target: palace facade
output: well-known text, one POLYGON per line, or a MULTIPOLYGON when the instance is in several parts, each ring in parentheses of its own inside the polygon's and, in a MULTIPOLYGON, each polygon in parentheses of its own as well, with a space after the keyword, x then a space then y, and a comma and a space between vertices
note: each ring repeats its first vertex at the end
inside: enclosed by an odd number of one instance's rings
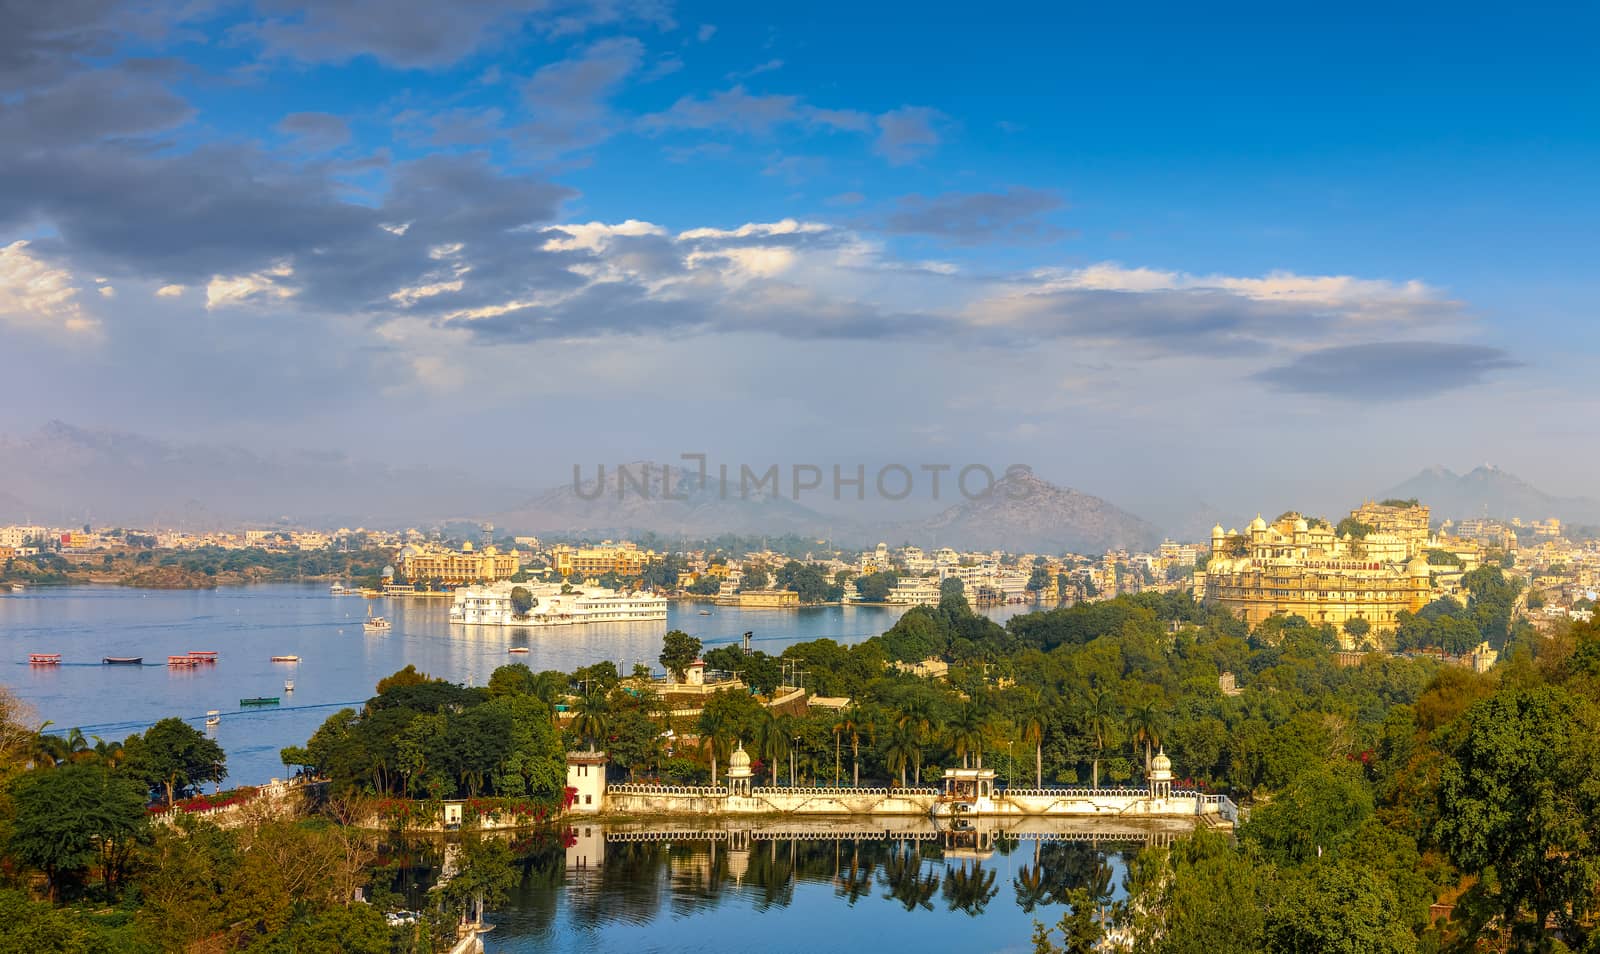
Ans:
POLYGON ((1349 649, 1357 642, 1344 631, 1345 621, 1362 618, 1371 626, 1368 641, 1394 632, 1399 611, 1419 611, 1436 596, 1427 555, 1427 509, 1366 506, 1351 514, 1376 529, 1364 539, 1339 535, 1323 520, 1312 521, 1291 512, 1270 525, 1258 515, 1243 533, 1225 532, 1219 524, 1212 530, 1212 555, 1203 573, 1196 573, 1196 593, 1207 604, 1221 607, 1254 626, 1275 615, 1299 615, 1314 624, 1331 623, 1349 649), (1420 514, 1392 512, 1419 509, 1420 514))

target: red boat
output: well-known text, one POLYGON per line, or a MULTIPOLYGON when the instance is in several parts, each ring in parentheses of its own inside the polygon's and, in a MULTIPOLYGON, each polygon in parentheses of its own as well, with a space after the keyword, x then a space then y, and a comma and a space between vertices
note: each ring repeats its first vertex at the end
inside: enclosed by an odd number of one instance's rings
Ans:
POLYGON ((60 665, 62 656, 58 653, 29 653, 29 663, 33 665, 60 665))

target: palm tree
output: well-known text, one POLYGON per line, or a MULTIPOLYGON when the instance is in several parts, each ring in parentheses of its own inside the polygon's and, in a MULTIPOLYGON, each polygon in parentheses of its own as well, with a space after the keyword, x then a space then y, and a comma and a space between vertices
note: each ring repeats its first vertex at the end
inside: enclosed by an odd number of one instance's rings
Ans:
POLYGON ((931 733, 933 721, 926 702, 920 698, 909 703, 897 720, 897 726, 910 728, 914 742, 913 765, 915 784, 920 787, 920 773, 924 744, 931 733))
POLYGON ((98 758, 109 768, 114 768, 122 762, 125 753, 121 741, 107 741, 94 735, 95 745, 93 750, 98 758))
POLYGON ((853 706, 843 711, 841 719, 841 730, 850 740, 852 744, 853 774, 853 786, 859 787, 859 746, 864 733, 870 736, 872 724, 866 713, 858 707, 853 706))
POLYGON ((963 706, 956 719, 949 727, 950 740, 956 755, 960 757, 964 768, 969 767, 969 758, 975 754, 977 758, 977 767, 982 768, 982 747, 985 716, 976 702, 963 706))
POLYGON ((604 696, 591 694, 583 697, 578 703, 573 726, 592 751, 597 740, 603 740, 608 735, 609 723, 609 704, 604 696))
POLYGON ((921 744, 919 734, 913 725, 901 720, 890 729, 885 749, 885 757, 891 773, 898 772, 902 788, 907 786, 906 774, 908 765, 914 761, 920 761, 921 744))
POLYGON ((1036 788, 1042 788, 1042 740, 1044 732, 1044 720, 1042 711, 1036 702, 1026 712, 1023 718, 1022 731, 1022 741, 1027 744, 1034 744, 1036 752, 1036 788))
POLYGON ((1146 778, 1150 772, 1153 745, 1159 745, 1164 731, 1164 717, 1156 702, 1148 701, 1133 710, 1129 715, 1127 727, 1132 741, 1136 744, 1142 744, 1144 748, 1144 767, 1146 778))
POLYGON ((791 729, 789 717, 767 710, 766 715, 759 726, 757 734, 757 746, 760 757, 771 760, 772 776, 772 786, 778 787, 780 763, 787 756, 790 744, 791 729))
POLYGON ((1098 767, 1104 748, 1120 721, 1116 699, 1108 690, 1091 687, 1085 695, 1085 707, 1084 711, 1085 727, 1093 739, 1095 747, 1095 754, 1092 764, 1092 786, 1098 789, 1098 767))
POLYGON ((710 759, 711 783, 714 787, 718 782, 718 763, 720 758, 725 758, 731 746, 733 729, 726 715, 718 709, 708 708, 702 711, 697 724, 701 748, 707 752, 710 759))

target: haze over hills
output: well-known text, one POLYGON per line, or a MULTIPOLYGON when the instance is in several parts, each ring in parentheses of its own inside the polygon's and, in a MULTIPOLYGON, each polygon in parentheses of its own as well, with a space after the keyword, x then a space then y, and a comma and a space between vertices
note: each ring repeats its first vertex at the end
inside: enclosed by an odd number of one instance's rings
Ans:
POLYGON ((870 534, 849 518, 826 516, 785 496, 757 487, 742 488, 734 478, 724 486, 716 475, 709 475, 702 486, 698 473, 683 468, 639 460, 619 467, 602 467, 603 475, 592 468, 583 470, 576 480, 541 492, 512 509, 487 515, 498 528, 538 534, 557 533, 596 537, 619 537, 647 529, 661 534, 705 537, 728 533, 747 535, 782 535, 787 533, 854 544, 864 542, 870 534))
MULTIPOLYGON (((820 512, 786 494, 754 486, 743 492, 734 478, 724 490, 714 474, 702 488, 691 470, 641 462, 628 466, 630 479, 619 494, 620 470, 608 466, 603 491, 590 468, 578 488, 568 483, 535 493, 443 468, 397 467, 336 453, 305 451, 263 453, 234 446, 168 442, 132 433, 89 429, 54 420, 23 438, 0 438, 0 522, 77 523, 204 529, 280 523, 309 527, 429 525, 448 520, 491 521, 505 531, 615 538, 647 530, 671 536, 764 535, 796 534, 854 547, 882 541, 980 549, 1094 553, 1116 547, 1149 548, 1163 537, 1202 540, 1221 512, 1188 496, 1151 511, 1160 519, 1149 521, 1101 498, 1052 484, 1024 468, 997 481, 988 493, 928 516, 886 521, 893 509, 872 500, 847 512, 820 512), (665 496, 661 475, 670 471, 673 498, 665 496)), ((1600 500, 1551 496, 1498 467, 1482 466, 1464 474, 1433 466, 1378 496, 1421 499, 1439 519, 1483 516, 1537 518, 1556 516, 1569 523, 1600 524, 1600 500)))
POLYGON ((1049 483, 1033 474, 1030 468, 1017 467, 995 482, 987 491, 927 519, 896 525, 885 538, 895 543, 902 539, 922 545, 1035 552, 1072 552, 1092 554, 1123 547, 1141 550, 1153 548, 1164 536, 1156 526, 1100 498, 1049 483))
POLYGON ((0 520, 65 524, 88 521, 98 524, 205 529, 234 526, 242 522, 277 522, 316 527, 402 524, 459 516, 463 510, 481 512, 511 505, 521 494, 463 474, 419 468, 398 468, 333 453, 302 451, 261 455, 239 447, 205 444, 176 444, 125 432, 85 429, 54 420, 27 437, 0 439, 0 474, 4 474, 5 493, 0 496, 0 520))
POLYGON ((1556 517, 1567 523, 1600 524, 1600 501, 1586 497, 1559 497, 1540 490, 1515 475, 1492 465, 1481 465, 1464 474, 1458 474, 1437 464, 1384 492, 1383 497, 1416 498, 1430 507, 1434 520, 1491 517, 1505 518, 1518 517, 1527 520, 1556 517))

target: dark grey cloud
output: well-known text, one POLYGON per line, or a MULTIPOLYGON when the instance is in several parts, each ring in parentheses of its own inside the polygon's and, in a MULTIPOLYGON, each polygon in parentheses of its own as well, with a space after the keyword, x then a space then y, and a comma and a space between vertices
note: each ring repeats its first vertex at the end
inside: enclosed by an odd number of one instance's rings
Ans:
POLYGON ((751 94, 740 84, 704 97, 688 96, 681 98, 665 111, 645 116, 639 122, 640 129, 649 133, 683 130, 721 131, 754 136, 767 136, 782 126, 801 125, 816 128, 861 132, 871 128, 872 119, 868 114, 856 111, 820 108, 807 104, 799 96, 784 94, 751 94))
POLYGON ((670 7, 658 0, 471 0, 441 3, 436 0, 257 0, 254 7, 266 19, 252 31, 266 46, 268 53, 306 61, 340 63, 366 54, 388 64, 408 68, 439 68, 456 63, 481 49, 511 40, 525 29, 549 35, 577 33, 602 24, 641 22, 666 27, 671 25, 670 7))
POLYGON ((1035 241, 1059 238, 1067 232, 1042 217, 1063 207, 1063 199, 1053 191, 1024 188, 1014 188, 997 192, 949 193, 928 197, 913 195, 901 197, 894 208, 877 221, 877 227, 887 232, 930 236, 961 244, 975 244, 994 241, 1035 241))
POLYGON ((1423 398, 1480 384, 1490 372, 1521 367, 1522 363, 1500 348, 1477 345, 1419 341, 1406 341, 1331 347, 1306 353, 1287 363, 1255 374, 1254 378, 1272 389, 1291 393, 1365 401, 1423 398))
POLYGON ((12 153, 38 154, 108 140, 156 133, 183 124, 193 115, 193 107, 166 87, 156 70, 111 67, 75 73, 15 95, 9 102, 0 103, 0 139, 12 153))
POLYGON ((326 112, 299 112, 287 115, 277 125, 278 132, 295 138, 297 148, 313 152, 324 152, 341 147, 350 141, 351 135, 348 123, 344 118, 326 112))
POLYGON ((118 5, 114 0, 0 0, 0 94, 55 81, 73 69, 80 57, 105 55, 115 47, 118 36, 114 23, 118 5))

